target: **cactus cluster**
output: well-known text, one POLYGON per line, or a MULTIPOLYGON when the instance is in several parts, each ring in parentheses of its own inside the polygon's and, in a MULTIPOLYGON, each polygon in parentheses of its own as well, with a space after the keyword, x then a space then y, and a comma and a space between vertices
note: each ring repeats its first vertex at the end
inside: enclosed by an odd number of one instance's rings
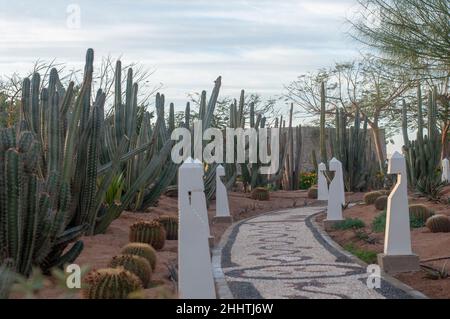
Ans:
POLYGON ((129 237, 130 242, 137 242, 146 243, 152 246, 154 249, 159 250, 163 248, 165 243, 166 233, 163 226, 157 221, 139 221, 130 226, 130 230, 129 237))
POLYGON ((428 135, 424 135, 424 119, 422 107, 422 95, 420 85, 417 89, 417 118, 418 128, 416 140, 410 141, 408 134, 407 105, 403 100, 402 119, 402 127, 404 143, 403 150, 406 160, 409 185, 426 195, 433 197, 437 196, 439 188, 441 184, 439 171, 441 151, 441 144, 439 130, 437 122, 438 113, 437 104, 437 91, 435 87, 428 95, 427 116, 427 129, 428 135))
POLYGON ((155 249, 151 246, 149 244, 143 243, 131 242, 122 248, 121 254, 128 255, 133 255, 142 257, 146 259, 149 263, 153 271, 155 270, 156 266, 157 259, 157 255, 155 249))
POLYGON ((146 258, 135 255, 131 255, 124 254, 118 255, 113 257, 109 264, 109 268, 115 268, 122 267, 126 270, 134 274, 139 278, 141 282, 143 287, 146 288, 150 282, 152 274, 152 269, 150 264, 146 258))
POLYGON ((450 232, 450 220, 448 216, 441 214, 436 214, 436 215, 429 217, 426 222, 426 226, 432 233, 445 232, 445 233, 450 232))
POLYGON ((177 240, 178 238, 178 217, 174 216, 171 216, 163 215, 158 218, 159 223, 164 227, 166 234, 166 239, 169 240, 177 240))
POLYGON ((130 296, 143 288, 140 279, 132 273, 120 267, 121 268, 110 268, 102 269, 90 272, 85 280, 87 286, 83 291, 84 297, 88 299, 128 299, 130 296))
POLYGON ((251 196, 250 194, 251 199, 257 200, 260 201, 266 201, 270 200, 270 195, 269 191, 265 188, 261 187, 255 187, 251 192, 251 196))

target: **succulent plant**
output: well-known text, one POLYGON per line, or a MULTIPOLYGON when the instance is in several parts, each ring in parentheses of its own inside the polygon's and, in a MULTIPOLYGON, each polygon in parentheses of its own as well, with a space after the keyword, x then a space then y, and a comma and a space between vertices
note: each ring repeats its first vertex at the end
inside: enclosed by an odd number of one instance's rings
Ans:
POLYGON ((150 264, 146 258, 135 255, 122 254, 113 257, 108 266, 112 268, 122 267, 126 270, 131 272, 137 276, 141 281, 143 287, 146 289, 151 279, 152 273, 152 269, 150 264))
POLYGON ((130 226, 130 232, 129 236, 130 242, 139 242, 146 243, 152 246, 154 249, 159 250, 163 248, 165 243, 166 234, 163 226, 157 221, 139 221, 130 226))
POLYGON ((311 186, 308 190, 308 194, 307 192, 308 198, 314 199, 317 199, 318 197, 318 186, 316 185, 311 186))
POLYGON ((387 202, 388 196, 384 195, 382 195, 375 199, 374 205, 376 209, 381 211, 385 210, 387 206, 387 202))
POLYGON ((413 205, 409 205, 409 211, 410 217, 421 221, 425 223, 428 218, 434 215, 434 212, 426 206, 422 204, 411 204, 413 205))
POLYGON ((122 254, 139 256, 145 258, 149 263, 153 271, 155 270, 156 266, 157 259, 157 255, 155 249, 151 246, 148 244, 144 243, 132 242, 123 247, 121 252, 122 254))
POLYGON ((251 195, 250 194, 251 199, 262 201, 266 201, 270 200, 270 195, 269 191, 265 188, 261 187, 257 187, 252 190, 251 195))
POLYGON ((83 291, 84 297, 88 299, 128 299, 132 293, 135 293, 143 288, 140 280, 137 276, 123 268, 107 268, 94 271, 88 274, 85 280, 87 286, 83 291))
POLYGON ((177 240, 178 238, 178 218, 177 216, 173 216, 161 215, 158 220, 160 224, 164 227, 166 234, 166 239, 169 240, 177 240))
POLYGON ((436 215, 429 217, 426 222, 426 227, 430 229, 430 231, 434 233, 441 232, 446 232, 444 233, 450 232, 450 220, 448 216, 441 214, 436 214, 436 215))
POLYGON ((371 191, 373 192, 368 192, 364 194, 364 201, 367 205, 371 205, 374 204, 377 198, 384 195, 382 192, 378 191, 371 191))
POLYGON ((170 185, 165 189, 164 194, 166 196, 175 198, 178 197, 178 185, 170 185))

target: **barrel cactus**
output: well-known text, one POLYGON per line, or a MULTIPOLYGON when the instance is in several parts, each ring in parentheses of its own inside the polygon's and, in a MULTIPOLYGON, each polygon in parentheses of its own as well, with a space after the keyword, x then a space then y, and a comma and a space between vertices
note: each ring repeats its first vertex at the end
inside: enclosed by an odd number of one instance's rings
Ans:
POLYGON ((150 244, 154 249, 159 250, 163 248, 165 243, 166 234, 163 226, 157 221, 139 221, 130 226, 130 234, 129 236, 130 242, 140 242, 150 244))
POLYGON ((373 191, 364 194, 364 202, 368 205, 374 204, 377 198, 384 195, 382 192, 378 191, 373 191))
POLYGON ((434 215, 434 212, 431 210, 426 206, 422 204, 414 204, 409 206, 409 213, 411 218, 422 221, 425 223, 427 219, 434 215))
POLYGON ((176 198, 178 197, 178 185, 171 185, 167 187, 164 192, 164 195, 169 197, 176 198))
POLYGON ((270 199, 270 195, 268 190, 265 188, 261 187, 257 187, 253 189, 251 193, 251 198, 255 200, 264 201, 266 201, 270 199))
POLYGON ((130 294, 135 293, 143 288, 141 282, 137 276, 123 268, 107 268, 90 272, 85 281, 87 286, 83 291, 84 297, 88 299, 125 299, 129 298, 130 294))
POLYGON ((143 257, 138 256, 134 255, 124 255, 124 254, 113 257, 108 266, 112 268, 122 267, 136 275, 141 281, 143 287, 146 288, 151 280, 152 273, 152 269, 150 263, 143 257))
POLYGON ((130 243, 123 247, 121 253, 127 255, 134 255, 142 257, 146 259, 149 263, 153 271, 154 271, 156 267, 157 257, 156 252, 154 248, 148 244, 144 243, 140 243, 134 242, 135 243, 130 243))
POLYGON ((446 232, 444 233, 450 232, 450 220, 448 216, 441 214, 437 214, 427 219, 426 223, 426 227, 430 229, 430 231, 434 233, 441 232, 446 232))
POLYGON ((177 240, 178 238, 178 218, 174 216, 173 216, 161 215, 158 220, 159 222, 164 228, 166 232, 166 239, 169 240, 177 240))
POLYGON ((312 199, 317 199, 318 195, 318 189, 317 185, 313 185, 315 186, 311 186, 308 190, 308 197, 312 199))
POLYGON ((384 195, 380 196, 375 200, 374 205, 376 208, 376 209, 381 211, 386 209, 387 205, 387 201, 388 197, 389 196, 384 195))

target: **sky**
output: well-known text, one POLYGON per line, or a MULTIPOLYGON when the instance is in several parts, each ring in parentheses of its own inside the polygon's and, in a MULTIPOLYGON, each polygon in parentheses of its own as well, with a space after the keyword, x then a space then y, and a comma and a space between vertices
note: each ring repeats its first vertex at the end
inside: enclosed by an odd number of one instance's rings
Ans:
POLYGON ((294 80, 301 73, 332 65, 335 61, 347 61, 359 55, 357 45, 346 33, 349 27, 345 20, 349 11, 356 6, 355 0, 247 0, 132 0, 66 1, 62 0, 20 1, 0 0, 0 75, 6 75, 15 72, 23 73, 29 71, 36 59, 50 60, 54 58, 71 66, 80 67, 83 63, 85 52, 88 47, 94 48, 98 64, 102 56, 122 57, 123 63, 138 62, 155 71, 150 79, 155 85, 164 84, 161 90, 166 96, 166 100, 174 102, 178 108, 184 105, 190 92, 210 91, 217 76, 221 75, 223 84, 222 95, 238 97, 240 89, 244 89, 250 93, 259 93, 265 98, 280 95, 284 85, 294 80))

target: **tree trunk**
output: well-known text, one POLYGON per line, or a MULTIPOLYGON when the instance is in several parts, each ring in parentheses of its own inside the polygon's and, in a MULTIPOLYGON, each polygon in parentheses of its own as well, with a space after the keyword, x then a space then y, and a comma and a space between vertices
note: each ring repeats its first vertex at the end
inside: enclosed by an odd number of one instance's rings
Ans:
POLYGON ((384 164, 385 160, 382 146, 379 127, 375 124, 371 124, 370 126, 372 130, 375 145, 377 157, 379 164, 379 168, 381 173, 385 174, 385 166, 384 164))

